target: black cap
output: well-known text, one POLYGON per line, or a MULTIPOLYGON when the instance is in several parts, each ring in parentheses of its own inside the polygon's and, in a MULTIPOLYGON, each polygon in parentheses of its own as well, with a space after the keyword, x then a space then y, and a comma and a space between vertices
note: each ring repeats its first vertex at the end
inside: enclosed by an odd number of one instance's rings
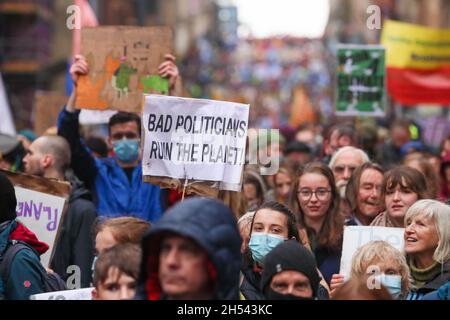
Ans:
POLYGON ((311 287, 313 291, 313 297, 316 297, 320 281, 320 277, 317 270, 315 259, 310 251, 295 240, 288 240, 275 247, 266 257, 264 263, 264 268, 262 273, 261 286, 263 292, 265 293, 268 288, 270 288, 270 283, 274 275, 275 275, 284 271, 296 271, 302 273, 309 279, 311 287))
POLYGON ((8 178, 4 174, 0 173, 0 223, 10 220, 16 219, 16 208, 17 202, 14 188, 12 184, 8 178))

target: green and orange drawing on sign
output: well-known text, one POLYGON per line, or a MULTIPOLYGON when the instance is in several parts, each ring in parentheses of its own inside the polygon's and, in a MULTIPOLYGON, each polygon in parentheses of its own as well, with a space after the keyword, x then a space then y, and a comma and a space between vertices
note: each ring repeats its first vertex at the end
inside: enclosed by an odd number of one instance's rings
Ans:
POLYGON ((169 28, 161 27, 113 27, 86 28, 82 30, 82 53, 86 58, 89 65, 89 74, 79 78, 77 89, 77 108, 92 109, 109 109, 133 112, 140 112, 144 93, 168 94, 169 85, 168 80, 158 76, 158 67, 164 59, 164 55, 172 52, 172 33, 169 28))

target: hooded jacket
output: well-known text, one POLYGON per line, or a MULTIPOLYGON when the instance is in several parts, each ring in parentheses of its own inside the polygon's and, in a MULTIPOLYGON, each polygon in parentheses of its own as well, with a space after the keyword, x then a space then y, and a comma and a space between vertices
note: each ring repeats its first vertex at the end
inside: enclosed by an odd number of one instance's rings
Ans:
POLYGON ((16 216, 16 207, 17 201, 14 188, 12 184, 6 176, 0 173, 0 257, 4 257, 3 256, 13 240, 20 241, 26 244, 31 250, 24 249, 19 250, 13 259, 9 268, 10 272, 5 282, 2 275, 0 278, 0 292, 9 300, 24 300, 28 299, 30 295, 41 293, 45 290, 45 284, 46 272, 40 261, 39 256, 48 250, 48 245, 38 240, 34 233, 33 233, 23 225, 15 220, 16 216))
POLYGON ((38 294, 45 291, 45 287, 46 271, 39 260, 39 256, 48 250, 48 245, 39 241, 35 235, 23 225, 14 220, 3 222, 0 226, 0 256, 6 252, 8 246, 15 240, 20 241, 28 245, 31 250, 21 250, 17 253, 12 261, 8 278, 7 283, 3 283, 3 280, 0 280, 1 288, 8 300, 28 300, 30 295, 38 294))
POLYGON ((180 203, 169 209, 163 216, 145 235, 143 239, 143 258, 141 264, 141 271, 137 289, 136 298, 143 300, 149 299, 151 300, 163 298, 158 277, 159 249, 164 233, 169 232, 190 238, 205 250, 215 270, 216 278, 215 292, 211 298, 222 300, 239 299, 239 279, 241 239, 236 222, 229 208, 215 200, 203 198, 192 198, 180 203))
POLYGON ((85 188, 83 183, 74 176, 69 179, 71 186, 71 192, 69 196, 68 207, 61 228, 61 232, 55 247, 55 252, 50 267, 66 281, 68 277, 72 275, 67 269, 70 265, 75 265, 79 267, 81 272, 81 279, 80 284, 82 288, 89 287, 92 281, 92 265, 94 257, 94 251, 93 226, 97 217, 96 208, 92 201, 91 193, 85 188))

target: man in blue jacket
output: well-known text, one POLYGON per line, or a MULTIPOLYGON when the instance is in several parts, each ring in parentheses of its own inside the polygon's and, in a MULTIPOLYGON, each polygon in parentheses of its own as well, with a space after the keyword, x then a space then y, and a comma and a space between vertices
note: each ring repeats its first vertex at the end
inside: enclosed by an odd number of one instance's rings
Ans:
POLYGON ((21 249, 16 253, 9 266, 1 265, 2 274, 0 277, 0 299, 15 300, 28 300, 30 295, 38 294, 45 291, 45 282, 46 272, 39 259, 39 255, 45 253, 48 249, 48 245, 39 241, 33 233, 16 220, 16 206, 17 202, 14 187, 5 175, 0 174, 0 262, 16 240, 24 244, 30 249, 21 249), (3 273, 3 269, 9 270, 9 274, 3 273))
MULTIPOLYGON (((140 118, 135 113, 119 112, 109 120, 109 143, 114 151, 114 157, 103 159, 94 158, 92 154, 87 150, 80 140, 78 116, 80 111, 75 109, 76 95, 76 89, 72 93, 66 106, 59 116, 58 123, 58 134, 66 138, 71 147, 72 156, 71 161, 74 172, 86 185, 93 193, 97 207, 98 215, 111 217, 124 216, 134 216, 147 221, 153 222, 159 219, 162 213, 160 197, 162 192, 159 187, 142 181, 142 170, 141 163, 142 151, 140 146, 141 124, 140 118)), ((176 80, 178 76, 178 70, 174 62, 174 56, 166 55, 166 61, 160 65, 159 75, 163 77, 169 77, 170 91, 174 89, 176 80)), ((76 87, 79 75, 89 73, 87 61, 83 56, 77 55, 70 71, 73 81, 76 87)))
POLYGON ((169 209, 164 215, 147 233, 143 239, 143 252, 140 276, 136 292, 136 299, 147 300, 167 299, 172 300, 206 300, 210 299, 225 300, 239 300, 240 247, 242 242, 235 219, 229 208, 217 200, 202 198, 191 198, 180 203, 169 209))

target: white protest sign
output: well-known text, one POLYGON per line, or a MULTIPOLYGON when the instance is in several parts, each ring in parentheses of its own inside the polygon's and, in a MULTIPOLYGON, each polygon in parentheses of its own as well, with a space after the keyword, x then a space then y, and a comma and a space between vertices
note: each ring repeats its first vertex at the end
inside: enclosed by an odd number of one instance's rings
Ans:
POLYGON ((145 95, 145 101, 142 120, 145 139, 142 164, 144 176, 157 176, 204 181, 217 181, 226 184, 240 185, 242 167, 245 161, 245 152, 249 112, 249 105, 230 102, 174 97, 158 95, 145 95))
POLYGON ((90 125, 103 124, 107 124, 112 116, 118 112, 114 110, 98 110, 82 109, 79 116, 79 123, 82 125, 90 125))
POLYGON ((386 241, 401 252, 404 252, 404 228, 375 227, 369 226, 346 226, 344 230, 343 246, 341 259, 340 274, 344 275, 347 280, 350 274, 352 258, 357 249, 370 242, 380 240, 386 241))
POLYGON ((33 295, 30 296, 30 300, 92 300, 92 295, 93 287, 87 288, 71 290, 57 291, 33 295))
POLYGON ((47 267, 49 264, 55 241, 62 215, 65 201, 65 198, 15 186, 17 205, 16 209, 17 219, 21 222, 36 235, 39 240, 49 245, 49 249, 45 254, 41 255, 41 261, 43 265, 47 267))

